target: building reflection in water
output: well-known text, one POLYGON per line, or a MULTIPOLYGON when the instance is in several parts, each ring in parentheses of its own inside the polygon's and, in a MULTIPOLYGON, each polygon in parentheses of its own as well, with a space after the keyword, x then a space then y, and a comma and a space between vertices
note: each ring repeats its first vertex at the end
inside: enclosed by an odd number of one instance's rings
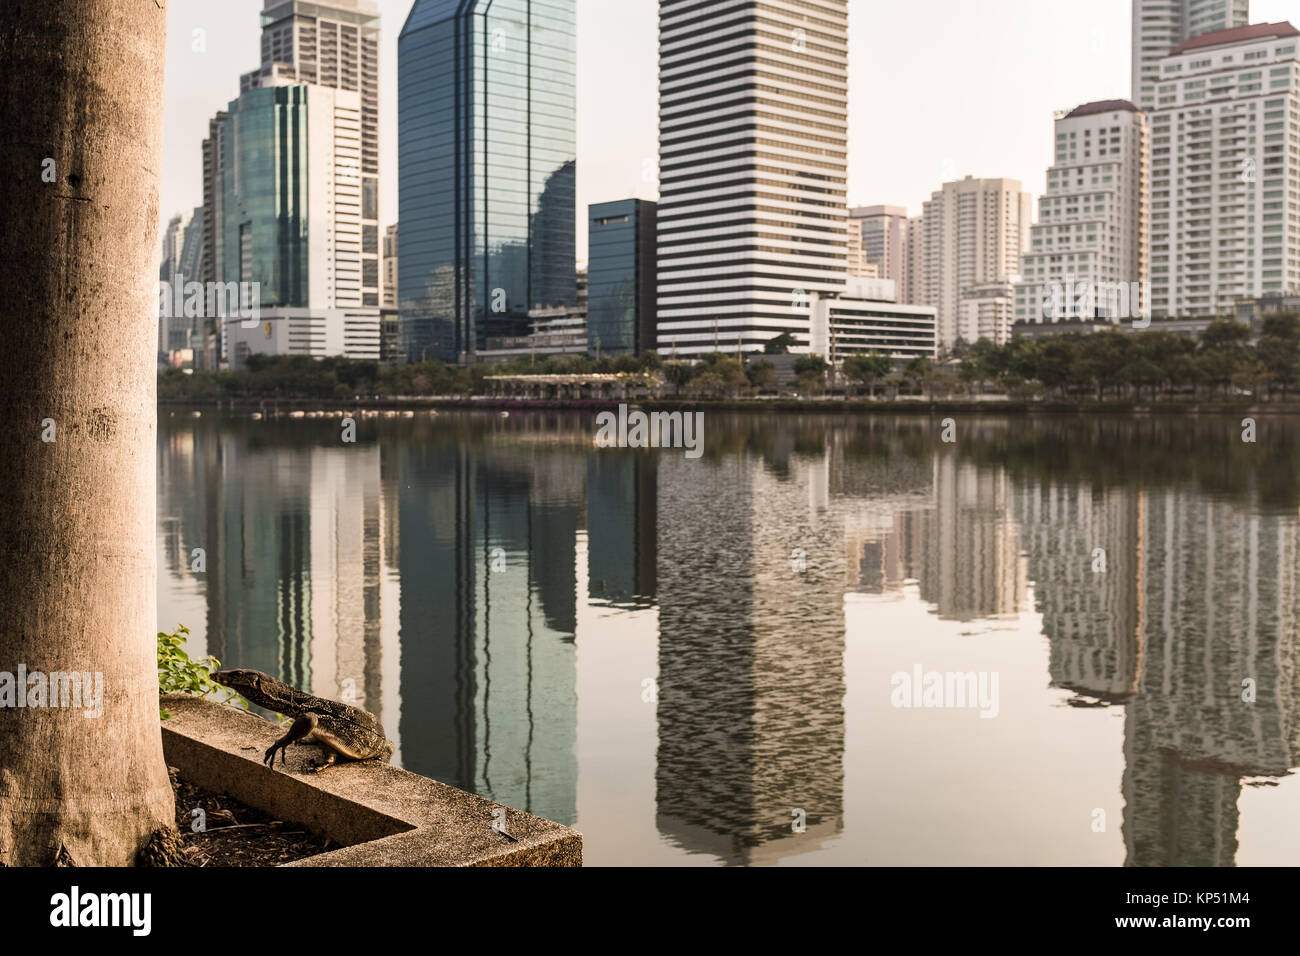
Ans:
POLYGON ((844 674, 843 521, 828 510, 826 454, 799 454, 780 440, 766 458, 739 456, 696 462, 677 456, 661 456, 659 475, 659 682, 656 793, 659 830, 690 850, 714 854, 729 863, 753 863, 815 848, 843 826, 844 674), (795 811, 803 811, 805 832, 795 833, 795 811))
MULTIPOLYGON (((354 698, 385 720, 404 766, 518 808, 575 824, 578 780, 576 633, 579 606, 658 610, 657 750, 652 756, 657 830, 672 846, 740 865, 795 858, 832 844, 845 834, 845 595, 922 601, 934 618, 963 626, 1040 615, 1049 684, 1066 706, 1113 708, 1124 717, 1123 844, 1128 865, 1231 865, 1236 861, 1240 789, 1286 776, 1300 761, 1300 667, 1296 659, 1300 555, 1294 486, 1239 483, 1239 451, 1187 440, 1173 424, 973 424, 955 446, 938 444, 927 421, 710 416, 710 439, 701 460, 670 450, 595 449, 584 417, 538 414, 509 419, 447 415, 435 420, 363 422, 357 445, 337 444, 334 422, 163 421, 159 431, 159 555, 165 581, 201 591, 206 621, 190 623, 225 664, 263 669, 324 696, 354 698), (579 536, 586 536, 586 569, 576 569, 579 536), (1142 447, 1140 462, 1117 455, 1115 448, 1142 447), (192 569, 193 548, 205 549, 206 570, 192 569)), ((1300 444, 1289 433, 1272 447, 1293 462, 1300 444)))
POLYGON ((1141 507, 1139 669, 1136 694, 1128 709, 1125 740, 1125 841, 1130 865, 1232 866, 1237 849, 1237 805, 1243 778, 1279 778, 1300 762, 1300 671, 1296 663, 1297 571, 1300 567, 1295 516, 1249 514, 1235 505, 1161 492, 1144 495, 1141 507), (1242 700, 1250 681, 1255 700, 1242 700))
POLYGON ((628 608, 653 606, 656 594, 657 484, 658 461, 649 455, 611 449, 605 453, 588 455, 586 480, 589 599, 593 602, 628 608))
POLYGON ((539 456, 537 461, 492 447, 468 448, 444 441, 404 442, 393 446, 404 484, 398 495, 402 532, 402 724, 406 767, 515 807, 571 824, 576 814, 576 702, 573 640, 576 608, 574 546, 583 515, 582 457, 539 456))

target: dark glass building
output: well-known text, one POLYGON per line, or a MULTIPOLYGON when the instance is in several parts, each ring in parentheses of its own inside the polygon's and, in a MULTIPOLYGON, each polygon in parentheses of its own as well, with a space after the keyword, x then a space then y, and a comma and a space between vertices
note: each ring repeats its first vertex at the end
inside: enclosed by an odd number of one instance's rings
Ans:
POLYGON ((308 220, 307 179, 309 168, 307 153, 308 101, 310 90, 307 86, 278 86, 249 91, 230 103, 222 143, 222 215, 216 240, 222 244, 224 271, 217 279, 224 282, 259 281, 262 306, 304 307, 316 304, 309 302, 308 220))
POLYGON ((258 282, 261 307, 329 309, 362 307, 364 300, 362 258, 363 241, 362 186, 356 173, 362 115, 359 93, 315 84, 258 86, 243 93, 217 119, 216 160, 210 193, 215 205, 210 253, 216 257, 214 280, 224 282, 258 282))
POLYGON ((635 354, 656 348, 655 299, 656 238, 656 204, 647 200, 630 199, 589 205, 588 294, 588 349, 593 354, 635 354))
POLYGON ((575 255, 575 0, 416 0, 398 40, 399 216, 402 226, 398 271, 398 296, 404 352, 411 362, 437 357, 449 362, 469 362, 489 337, 526 335, 529 308, 576 305, 575 255))

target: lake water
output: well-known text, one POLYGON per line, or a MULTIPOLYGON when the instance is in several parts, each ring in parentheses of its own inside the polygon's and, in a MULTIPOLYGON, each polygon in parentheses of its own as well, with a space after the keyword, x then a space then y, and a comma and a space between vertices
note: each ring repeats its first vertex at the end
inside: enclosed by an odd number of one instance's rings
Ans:
POLYGON ((1300 421, 1260 418, 1255 443, 1243 442, 1240 418, 959 417, 949 443, 937 418, 705 414, 703 452, 596 448, 593 413, 446 413, 359 420, 356 443, 341 442, 338 419, 254 420, 161 411, 158 434, 159 628, 191 627, 191 651, 267 672, 327 698, 349 697, 379 715, 398 747, 395 764, 581 829, 587 864, 871 864, 1250 865, 1300 863, 1300 701, 1300 421))

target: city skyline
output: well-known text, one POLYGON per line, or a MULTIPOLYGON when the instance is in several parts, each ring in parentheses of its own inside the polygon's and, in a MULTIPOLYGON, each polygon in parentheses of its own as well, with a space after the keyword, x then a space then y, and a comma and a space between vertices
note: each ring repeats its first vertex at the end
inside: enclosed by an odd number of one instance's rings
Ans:
MULTIPOLYGON (((1108 0, 1083 7, 1064 0, 1007 0, 996 18, 954 0, 920 0, 902 8, 859 0, 849 0, 849 205, 902 204, 913 217, 941 182, 969 176, 1017 178, 1034 197, 1043 194, 1052 156, 1052 114, 1090 101, 1131 96, 1131 0, 1108 0), (979 64, 954 85, 951 70, 919 70, 915 64, 956 63, 977 50, 979 64), (1022 58, 986 56, 1009 35, 1018 38, 1022 58), (1011 119, 1001 136, 989 136, 990 107, 1011 119), (913 93, 889 98, 872 95, 879 88, 913 93), (936 21, 949 24, 947 31, 926 32, 936 21), (890 131, 889 149, 880 149, 883 131, 890 131)), ((581 213, 590 204, 628 198, 657 199, 653 173, 657 157, 657 3, 652 0, 577 0, 577 258, 585 261, 587 221, 581 213), (610 84, 601 78, 612 71, 626 81, 610 84)), ((171 217, 202 205, 202 178, 197 159, 209 119, 239 93, 240 76, 260 62, 260 0, 228 0, 217 19, 203 0, 179 0, 170 6, 159 238, 171 217)), ((380 0, 380 230, 397 220, 396 40, 410 7, 410 0, 380 0)), ((1277 22, 1297 15, 1285 0, 1251 0, 1250 22, 1277 22)))
MULTIPOLYGON (((49 893, 49 926, 174 937, 188 870, 295 868, 335 888, 432 868, 855 866, 940 881, 945 871, 1019 867, 1029 887, 956 888, 941 928, 1008 923, 1033 936, 1035 913, 1091 929, 1286 930, 1263 871, 1187 888, 1176 867, 1290 867, 1300 856, 1300 0, 235 0, 45 0, 0 6, 0 44, 11 52, 6 296, 16 334, 0 377, 16 420, 0 637, 0 867, 67 884, 66 869, 131 868, 140 889, 49 893)), ((902 887, 925 933, 935 893, 902 887)))

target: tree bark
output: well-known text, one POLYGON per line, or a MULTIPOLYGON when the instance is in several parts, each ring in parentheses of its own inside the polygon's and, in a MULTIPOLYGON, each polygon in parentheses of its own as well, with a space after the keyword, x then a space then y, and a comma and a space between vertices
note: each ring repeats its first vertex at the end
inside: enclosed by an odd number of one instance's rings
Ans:
POLYGON ((164 0, 8 0, 0 6, 0 58, 6 73, 0 98, 0 313, 6 337, 0 353, 0 399, 5 417, 0 487, 0 671, 75 672, 102 676, 102 715, 94 718, 93 688, 79 707, 63 704, 0 709, 0 865, 127 865, 157 829, 174 825, 173 799, 163 758, 158 709, 156 650, 155 481, 158 189, 161 154, 166 13, 164 0))

